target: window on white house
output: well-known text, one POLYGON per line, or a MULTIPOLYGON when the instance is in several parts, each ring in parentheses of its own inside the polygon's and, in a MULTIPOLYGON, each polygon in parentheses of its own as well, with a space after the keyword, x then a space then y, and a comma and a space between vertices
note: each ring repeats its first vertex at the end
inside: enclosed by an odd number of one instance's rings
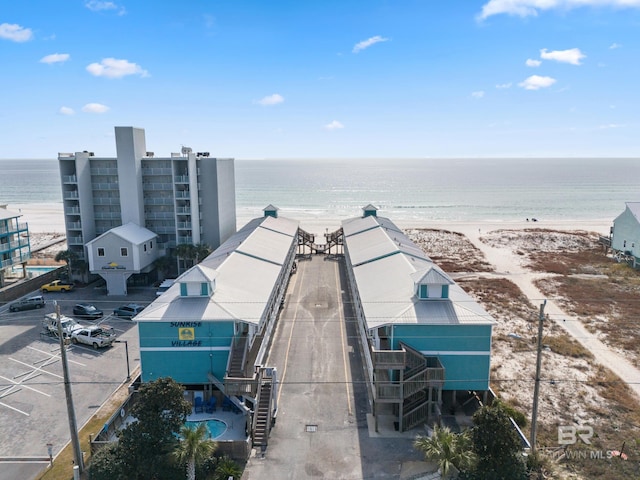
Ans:
POLYGON ((104 257, 105 255, 105 249, 102 247, 98 247, 97 250, 97 255, 100 257, 104 257))
POLYGON ((125 247, 121 247, 120 252, 122 253, 120 253, 122 257, 127 257, 128 255, 128 249, 125 247))

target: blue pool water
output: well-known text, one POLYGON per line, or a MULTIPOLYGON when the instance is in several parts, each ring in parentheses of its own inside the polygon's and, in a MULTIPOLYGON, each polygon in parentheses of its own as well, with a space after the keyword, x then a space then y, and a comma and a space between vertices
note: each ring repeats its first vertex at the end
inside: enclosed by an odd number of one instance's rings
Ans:
POLYGON ((209 420, 197 421, 186 421, 185 425, 193 429, 197 428, 199 424, 203 422, 206 423, 209 434, 209 439, 214 439, 220 436, 226 431, 227 427, 226 423, 220 420, 214 419, 209 420))

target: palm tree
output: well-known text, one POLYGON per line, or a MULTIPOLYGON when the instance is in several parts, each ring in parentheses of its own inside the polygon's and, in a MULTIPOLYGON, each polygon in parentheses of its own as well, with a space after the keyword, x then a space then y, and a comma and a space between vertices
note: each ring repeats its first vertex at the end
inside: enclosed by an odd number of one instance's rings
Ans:
POLYGON ((193 429, 185 425, 181 429, 180 435, 182 439, 174 452, 176 459, 180 462, 186 462, 187 480, 195 480, 195 473, 196 465, 201 463, 212 455, 217 447, 217 443, 207 438, 208 432, 206 424, 202 421, 197 428, 193 429))
POLYGON ((443 478, 449 478, 456 470, 460 471, 469 468, 473 462, 474 458, 471 447, 471 443, 466 433, 460 434, 453 433, 448 427, 442 427, 436 426, 431 437, 426 437, 418 436, 414 442, 414 448, 423 452, 427 460, 437 462, 443 478))
POLYGON ((72 263, 79 259, 78 254, 71 250, 67 249, 68 250, 62 250, 57 253, 55 257, 55 261, 58 262, 63 261, 67 263, 69 282, 72 278, 72 263))
POLYGON ((218 461, 214 474, 214 480, 226 480, 230 478, 236 479, 242 477, 242 471, 238 465, 232 460, 226 456, 222 456, 218 461))

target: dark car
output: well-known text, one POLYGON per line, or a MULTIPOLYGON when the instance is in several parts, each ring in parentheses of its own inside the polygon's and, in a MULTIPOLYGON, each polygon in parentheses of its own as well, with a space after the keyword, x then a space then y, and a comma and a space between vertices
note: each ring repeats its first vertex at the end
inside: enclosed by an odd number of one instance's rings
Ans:
POLYGON ((25 298, 13 303, 9 306, 9 310, 12 312, 27 310, 43 308, 45 304, 44 298, 41 296, 32 296, 34 297, 25 298))
POLYGON ((115 316, 132 318, 143 310, 145 307, 137 304, 128 304, 115 309, 114 309, 113 313, 115 316))
POLYGON ((103 312, 91 304, 76 304, 73 308, 73 315, 79 317, 90 319, 95 319, 99 318, 103 316, 103 312))

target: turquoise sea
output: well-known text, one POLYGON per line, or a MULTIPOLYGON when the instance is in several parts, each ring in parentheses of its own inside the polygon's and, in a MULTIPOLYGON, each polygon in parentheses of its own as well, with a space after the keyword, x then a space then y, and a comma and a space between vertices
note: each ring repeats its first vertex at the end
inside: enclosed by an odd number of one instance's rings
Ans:
MULTIPOLYGON (((381 214, 397 221, 510 221, 533 217, 550 220, 611 220, 624 210, 626 201, 640 201, 640 161, 636 159, 441 159, 259 160, 235 160, 237 214, 240 219, 260 216, 263 208, 269 204, 279 206, 283 215, 298 219, 313 218, 348 218, 359 214, 362 206, 371 203, 381 209, 381 214)), ((0 160, 0 203, 61 203, 61 190, 56 160, 9 160, 0 160)))

